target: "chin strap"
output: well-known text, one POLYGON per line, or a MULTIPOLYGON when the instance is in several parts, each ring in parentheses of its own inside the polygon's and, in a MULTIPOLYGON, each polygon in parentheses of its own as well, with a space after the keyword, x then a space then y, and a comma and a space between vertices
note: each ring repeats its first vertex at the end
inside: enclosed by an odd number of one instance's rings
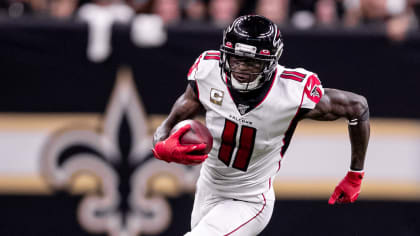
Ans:
POLYGON ((240 91, 243 90, 252 90, 258 88, 258 87, 261 83, 262 76, 260 74, 254 81, 247 83, 242 83, 235 79, 232 73, 231 75, 231 79, 232 87, 240 91))

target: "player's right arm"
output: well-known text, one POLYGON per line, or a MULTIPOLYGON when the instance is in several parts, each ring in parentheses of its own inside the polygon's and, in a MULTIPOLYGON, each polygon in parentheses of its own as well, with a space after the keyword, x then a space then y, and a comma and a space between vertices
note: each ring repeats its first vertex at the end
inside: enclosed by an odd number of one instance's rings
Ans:
POLYGON ((154 147, 152 151, 156 158, 169 162, 174 162, 189 165, 200 164, 207 158, 207 154, 203 155, 191 155, 190 153, 194 151, 200 152, 206 148, 206 144, 201 144, 181 145, 179 140, 182 135, 190 129, 190 124, 182 127, 172 134, 170 136, 169 134, 171 130, 178 122, 192 118, 199 112, 202 107, 194 91, 190 85, 188 85, 185 92, 178 98, 173 106, 169 115, 157 129, 153 137, 153 145, 154 147))
POLYGON ((190 84, 189 83, 185 91, 176 101, 173 106, 169 115, 157 129, 153 137, 153 145, 155 146, 157 142, 161 141, 167 138, 171 129, 179 122, 184 120, 193 118, 201 109, 202 111, 202 106, 198 99, 198 98, 190 84))
POLYGON ((177 131, 170 135, 171 130, 178 122, 188 119, 192 119, 203 107, 198 96, 199 95, 197 81, 206 77, 213 67, 218 64, 210 63, 214 60, 206 60, 207 53, 211 53, 210 59, 216 56, 217 52, 213 51, 206 51, 201 54, 190 68, 188 75, 188 79, 189 83, 185 91, 176 101, 173 106, 169 115, 157 129, 153 137, 154 155, 159 159, 169 162, 175 162, 185 164, 197 164, 202 162, 207 158, 207 154, 203 155, 189 155, 193 151, 200 152, 206 148, 206 144, 200 144, 180 145, 180 137, 190 129, 190 125, 187 125, 178 129, 177 131))
POLYGON ((162 141, 168 137, 171 129, 179 122, 194 117, 203 107, 198 97, 198 93, 197 80, 200 78, 205 78, 212 68, 211 63, 209 67, 209 62, 214 60, 205 60, 206 54, 210 52, 213 55, 218 52, 214 51, 205 51, 198 57, 190 68, 187 76, 188 82, 187 88, 183 94, 178 98, 173 106, 169 115, 157 129, 154 135, 153 142, 154 147, 157 142, 162 141))

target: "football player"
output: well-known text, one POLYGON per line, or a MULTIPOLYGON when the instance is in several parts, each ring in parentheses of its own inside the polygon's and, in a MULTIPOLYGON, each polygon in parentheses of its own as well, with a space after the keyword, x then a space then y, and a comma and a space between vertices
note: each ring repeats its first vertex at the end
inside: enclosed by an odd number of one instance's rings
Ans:
POLYGON ((220 50, 202 52, 188 73, 188 84, 186 90, 176 101, 169 115, 155 132, 153 152, 158 159, 185 164, 194 164, 203 163, 198 181, 191 221, 191 231, 185 234, 189 236, 222 235, 258 235, 268 223, 272 214, 275 197, 272 185, 272 181, 279 170, 281 161, 288 147, 297 124, 301 120, 306 118, 311 119, 329 121, 343 117, 347 119, 351 145, 351 163, 348 173, 337 186, 329 200, 329 204, 354 202, 358 197, 364 173, 364 163, 370 132, 368 104, 364 97, 350 92, 335 89, 323 88, 317 74, 301 68, 291 69, 278 64, 283 48, 281 33, 276 25, 265 17, 254 15, 240 16, 225 29, 220 50), (169 137, 170 131, 174 125, 183 120, 193 118, 201 108, 205 109, 206 125, 214 138, 213 147, 209 154, 197 155, 190 155, 189 152, 204 150, 205 144, 182 146, 179 142, 179 137, 191 128, 187 124, 169 137))

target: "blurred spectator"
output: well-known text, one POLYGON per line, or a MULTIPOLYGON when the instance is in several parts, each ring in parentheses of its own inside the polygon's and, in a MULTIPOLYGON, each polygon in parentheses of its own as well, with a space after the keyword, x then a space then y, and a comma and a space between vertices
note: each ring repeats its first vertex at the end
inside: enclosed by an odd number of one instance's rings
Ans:
MULTIPOLYGON (((127 22, 135 15, 134 10, 123 0, 93 0, 81 6, 78 10, 78 15, 79 19, 88 19, 92 18, 98 21, 111 19, 112 21, 127 22)), ((62 1, 68 1, 66 0, 59 0, 62 1)))
POLYGON ((88 25, 88 44, 87 55, 90 60, 96 62, 102 62, 108 58, 112 51, 111 44, 112 26, 115 22, 124 23, 128 23, 133 18, 135 14, 134 10, 123 1, 113 0, 97 0, 83 5, 78 9, 77 16, 78 19, 87 23, 88 25))
POLYGON ((1 15, 4 16, 15 18, 20 17, 26 15, 31 15, 35 13, 40 12, 46 9, 46 1, 24 0, 2 0, 0 3, 1 15))
MULTIPOLYGON (((31 5, 32 10, 33 8, 34 13, 41 14, 46 13, 48 8, 48 1, 46 0, 24 0, 20 2, 26 2, 31 5)), ((19 2, 17 1, 16 1, 14 2, 19 2)))
POLYGON ((67 18, 73 16, 79 4, 79 0, 3 0, 0 4, 0 8, 4 9, 2 12, 3 15, 7 15, 10 17, 20 17, 25 15, 36 16, 47 16, 59 18, 67 18))
POLYGON ((165 24, 173 24, 179 22, 182 18, 180 0, 128 0, 127 2, 132 6, 137 14, 154 14, 159 15, 165 24))
POLYGON ((305 29, 315 26, 327 27, 336 26, 340 22, 339 17, 339 9, 341 5, 341 2, 336 0, 295 0, 290 2, 290 20, 292 25, 298 28, 305 29))
POLYGON ((307 29, 312 27, 314 26, 316 22, 315 17, 315 5, 317 1, 318 0, 295 0, 290 2, 290 7, 289 11, 290 17, 290 21, 291 25, 297 28, 303 29, 307 29))
POLYGON ((285 24, 287 22, 289 6, 289 0, 259 0, 256 4, 256 14, 264 16, 271 20, 275 23, 279 25, 285 24))
POLYGON ((338 22, 338 18, 336 6, 336 2, 333 0, 318 0, 316 3, 315 7, 316 23, 318 26, 332 26, 337 24, 338 22))
POLYGON ((127 4, 131 7, 133 8, 136 13, 141 14, 145 13, 146 14, 150 14, 152 10, 152 8, 153 0, 126 0, 127 4))
POLYGON ((355 26, 360 24, 364 22, 378 22, 383 21, 386 17, 396 16, 404 13, 406 9, 407 5, 407 0, 344 0, 344 5, 346 10, 344 22, 346 26, 355 26))
POLYGON ((420 21, 420 0, 413 0, 412 2, 412 6, 415 17, 417 29, 420 29, 419 25, 420 21))
POLYGON ((185 15, 188 20, 198 21, 202 21, 206 19, 207 14, 207 10, 205 2, 202 0, 187 0, 187 1, 184 7, 185 11, 185 15))
POLYGON ((414 27, 415 23, 415 17, 413 8, 414 1, 408 0, 344 0, 344 5, 346 10, 345 15, 344 24, 349 27, 360 25, 362 23, 385 22, 388 36, 393 40, 400 41, 404 39, 409 29, 414 27))
POLYGON ((78 6, 78 0, 50 0, 49 6, 49 10, 50 16, 52 16, 58 18, 67 18, 72 17, 76 10, 78 6))
POLYGON ((179 0, 154 0, 153 2, 152 13, 159 15, 162 19, 165 24, 172 24, 177 22, 182 19, 181 18, 181 11, 180 4, 179 0))
POLYGON ((224 27, 231 23, 238 15, 242 5, 242 0, 211 0, 208 7, 210 20, 215 24, 221 27, 224 27))

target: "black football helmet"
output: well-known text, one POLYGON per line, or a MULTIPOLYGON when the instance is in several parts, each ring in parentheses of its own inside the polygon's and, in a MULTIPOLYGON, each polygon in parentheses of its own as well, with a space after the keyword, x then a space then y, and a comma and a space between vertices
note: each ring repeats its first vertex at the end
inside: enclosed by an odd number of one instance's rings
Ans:
POLYGON ((256 15, 246 15, 238 18, 224 30, 223 37, 223 42, 220 48, 221 56, 219 64, 221 68, 221 75, 223 80, 229 87, 241 92, 246 92, 260 88, 266 82, 272 79, 278 61, 283 51, 283 44, 280 31, 275 23, 262 16, 256 15), (258 63, 263 63, 261 72, 255 73, 247 73, 252 75, 257 78, 250 82, 242 83, 234 78, 231 72, 238 72, 233 70, 229 62, 230 57, 250 59, 254 60, 258 63))

